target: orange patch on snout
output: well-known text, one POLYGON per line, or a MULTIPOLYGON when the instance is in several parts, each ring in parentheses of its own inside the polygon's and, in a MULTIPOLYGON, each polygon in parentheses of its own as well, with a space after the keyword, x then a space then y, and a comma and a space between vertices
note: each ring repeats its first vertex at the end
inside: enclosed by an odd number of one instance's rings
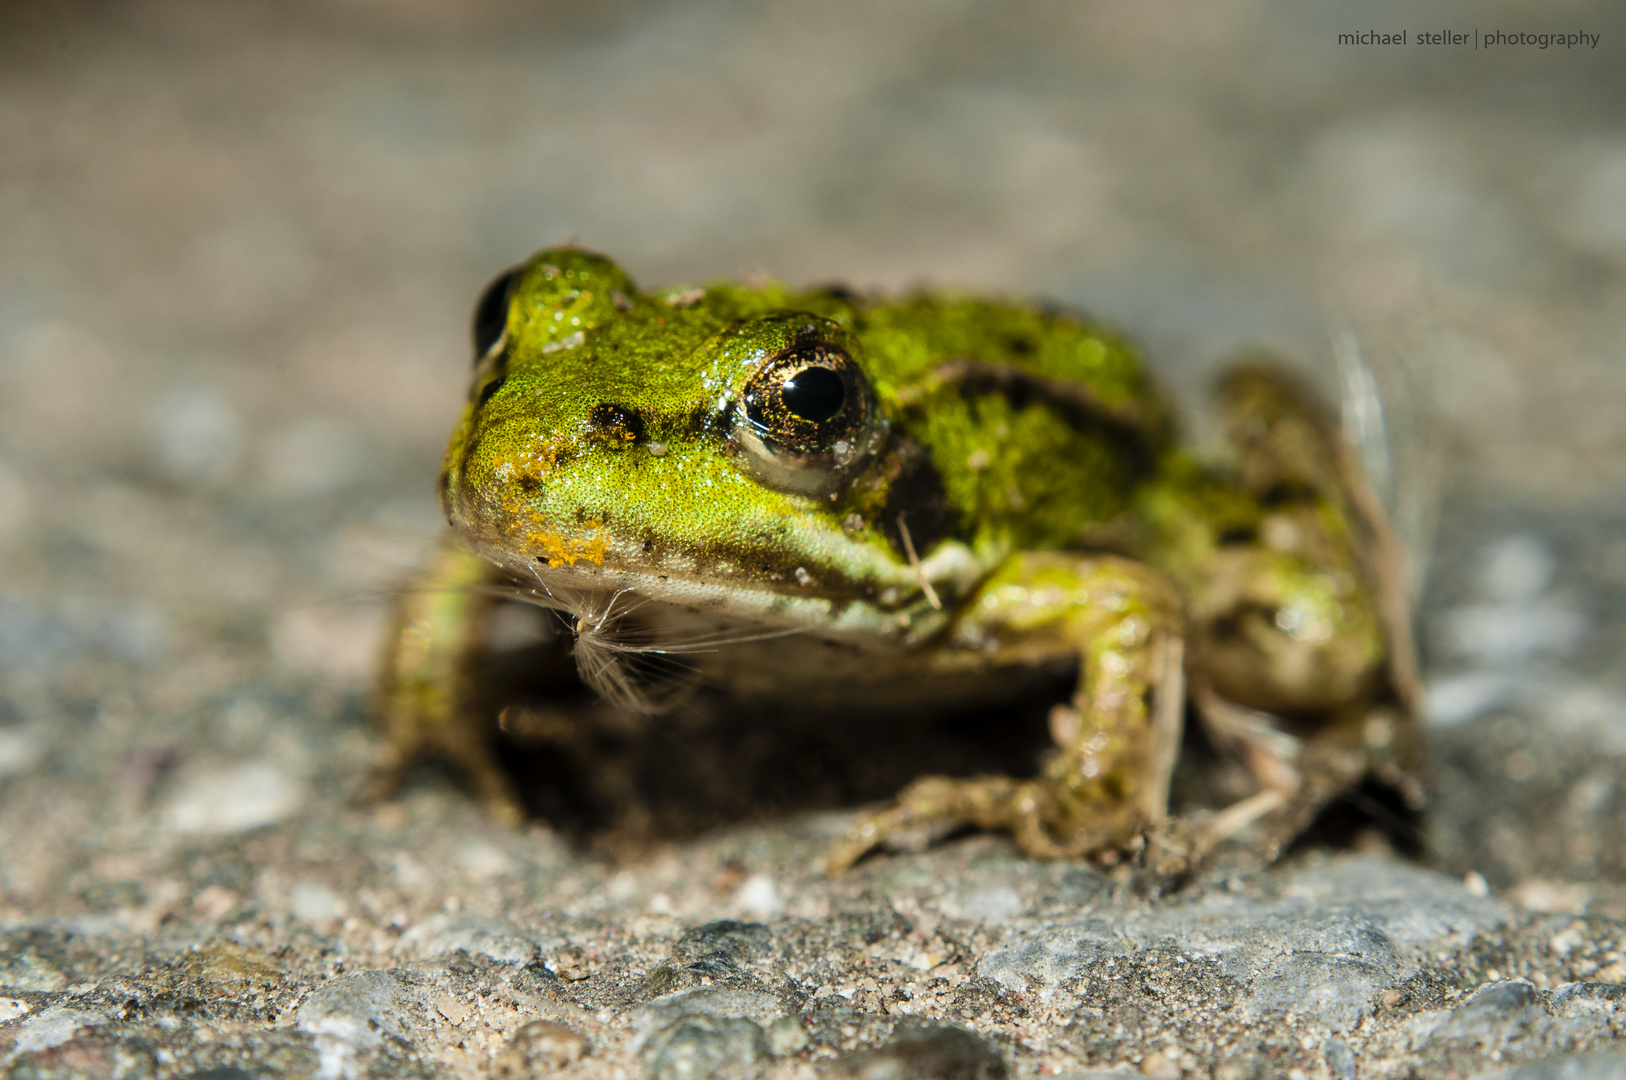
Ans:
POLYGON ((602 517, 596 517, 582 521, 576 529, 564 531, 546 517, 519 492, 506 489, 500 504, 508 523, 507 531, 525 550, 542 555, 549 564, 573 566, 582 559, 600 566, 604 563, 609 544, 602 517))
POLYGON ((598 565, 603 565, 608 546, 608 540, 602 529, 602 520, 595 518, 581 523, 586 535, 574 537, 550 530, 538 529, 526 532, 524 539, 528 547, 533 550, 541 550, 550 564, 572 566, 582 559, 598 565))

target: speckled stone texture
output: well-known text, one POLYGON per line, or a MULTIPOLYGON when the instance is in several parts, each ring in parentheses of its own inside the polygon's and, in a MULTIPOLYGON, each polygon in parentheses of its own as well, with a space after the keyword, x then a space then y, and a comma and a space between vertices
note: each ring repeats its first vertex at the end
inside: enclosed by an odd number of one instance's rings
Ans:
POLYGON ((1366 3, 1299 3, 629 0, 590 4, 412 0, 158 0, 147 4, 36 3, 0 6, 0 1068, 13 1077, 943 1078, 1599 1078, 1626 1075, 1626 540, 1626 129, 1626 9, 1611 3, 1366 3), (382 805, 356 797, 378 754, 364 699, 390 596, 439 531, 430 481, 465 387, 467 310, 487 277, 537 247, 570 238, 614 254, 645 284, 754 272, 896 290, 923 280, 1054 298, 1093 309, 1143 340, 1203 439, 1202 385, 1225 355, 1259 343, 1296 355, 1336 394, 1335 354, 1359 347, 1384 387, 1391 457, 1372 461, 1413 552, 1428 553, 1420 614, 1435 773, 1430 813, 1418 823, 1363 794, 1273 869, 1154 894, 1121 869, 1021 860, 1000 837, 970 836, 874 858, 833 882, 814 867, 860 807, 922 769, 1033 758, 1022 731, 857 732, 839 721, 781 729, 752 717, 607 733, 591 764, 553 763, 532 826, 498 829, 447 776, 426 767, 382 805), (1415 43, 1422 29, 1601 34, 1597 48, 1453 48, 1415 43), (1407 47, 1339 46, 1341 31, 1408 31, 1407 47))

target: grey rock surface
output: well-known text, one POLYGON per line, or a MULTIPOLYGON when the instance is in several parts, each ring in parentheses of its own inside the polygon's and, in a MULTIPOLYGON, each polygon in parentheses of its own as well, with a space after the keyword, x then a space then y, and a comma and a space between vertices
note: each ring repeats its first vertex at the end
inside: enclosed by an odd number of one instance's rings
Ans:
POLYGON ((1533 1063, 1508 1069, 1499 1069, 1483 1075, 1483 1080, 1600 1080, 1621 1075, 1626 1066, 1626 1055, 1618 1051, 1605 1051, 1591 1053, 1558 1055, 1533 1063))
POLYGON ((1400 4, 1301 3, 657 2, 159 0, 143 5, 0 4, 0 1005, 0 1071, 9 1076, 239 1080, 290 1077, 1146 1077, 1214 1080, 1605 1077, 1626 1073, 1626 476, 1626 131, 1626 9, 1603 0, 1400 4), (832 882, 816 860, 860 808, 920 773, 986 759, 1028 768, 1038 747, 843 725, 650 726, 591 769, 554 769, 525 828, 498 828, 448 776, 426 767, 383 804, 358 797, 380 751, 365 699, 391 596, 439 533, 431 479, 465 390, 467 310, 485 279, 536 247, 570 238, 614 254, 646 285, 749 272, 894 290, 928 280, 1083 304, 1140 338, 1204 440, 1203 384, 1227 354, 1261 343, 1300 357, 1331 394, 1346 325, 1384 386, 1390 454, 1371 463, 1418 564, 1434 794, 1420 824, 1362 792, 1274 868, 1154 894, 1121 868, 1020 860, 1000 837, 963 836, 874 858, 832 882), (1597 47, 1348 46, 1338 33, 1388 27, 1599 33, 1597 47))

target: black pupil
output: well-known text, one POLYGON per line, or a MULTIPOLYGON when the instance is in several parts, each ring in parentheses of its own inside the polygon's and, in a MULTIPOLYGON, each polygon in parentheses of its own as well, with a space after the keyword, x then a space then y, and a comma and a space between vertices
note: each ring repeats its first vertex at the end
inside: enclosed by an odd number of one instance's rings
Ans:
POLYGON ((801 419, 815 423, 825 422, 839 413, 845 402, 846 392, 844 382, 839 373, 829 368, 821 367, 808 367, 798 372, 783 384, 781 399, 786 409, 801 419))

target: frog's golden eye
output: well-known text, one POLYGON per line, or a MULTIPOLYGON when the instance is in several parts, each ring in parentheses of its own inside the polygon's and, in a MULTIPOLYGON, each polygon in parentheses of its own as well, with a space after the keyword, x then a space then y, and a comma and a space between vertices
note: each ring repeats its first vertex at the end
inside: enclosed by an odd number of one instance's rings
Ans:
POLYGON ((475 307, 472 320, 472 333, 475 361, 482 359, 501 337, 505 329, 510 301, 515 286, 524 270, 524 266, 516 266, 505 271, 490 282, 483 291, 475 307))
POLYGON ((767 485, 792 493, 823 494, 834 492, 877 450, 888 427, 878 412, 873 392, 859 365, 841 348, 824 340, 796 343, 766 359, 746 383, 733 427, 735 440, 749 469, 767 485))

